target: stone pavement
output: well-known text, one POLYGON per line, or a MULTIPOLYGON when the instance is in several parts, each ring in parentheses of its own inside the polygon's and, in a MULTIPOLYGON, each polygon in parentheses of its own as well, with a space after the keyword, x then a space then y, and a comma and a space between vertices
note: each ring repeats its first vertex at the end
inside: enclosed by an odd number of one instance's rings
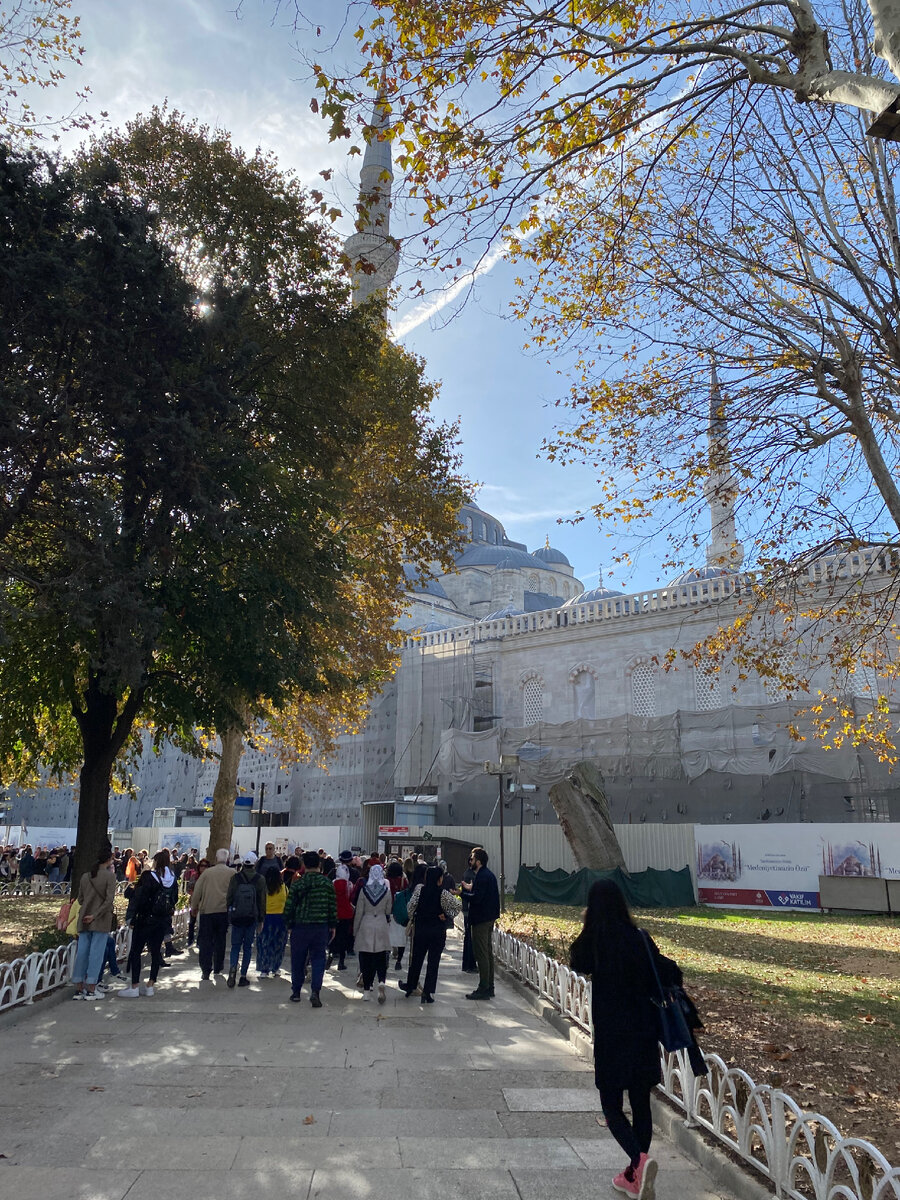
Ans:
MULTIPOLYGON (((224 979, 201 985, 194 952, 174 959, 154 997, 123 1000, 113 994, 94 1003, 44 1001, 0 1029, 3 1071, 0 1097, 0 1196, 25 1200, 183 1200, 184 1196, 229 1200, 387 1197, 391 1200, 547 1200, 613 1200, 609 1180, 623 1165, 623 1155, 599 1121, 592 1071, 515 990, 498 980, 495 1002, 466 1002, 474 977, 459 972, 459 939, 454 937, 443 957, 436 1002, 426 1007, 397 990, 398 971, 390 970, 386 1005, 364 1001, 354 987, 355 969, 327 973, 321 1010, 290 1002, 287 980, 254 980, 250 989, 226 989, 224 979)), ((658 1200, 713 1200, 724 1192, 666 1141, 657 1138, 658 1200)))

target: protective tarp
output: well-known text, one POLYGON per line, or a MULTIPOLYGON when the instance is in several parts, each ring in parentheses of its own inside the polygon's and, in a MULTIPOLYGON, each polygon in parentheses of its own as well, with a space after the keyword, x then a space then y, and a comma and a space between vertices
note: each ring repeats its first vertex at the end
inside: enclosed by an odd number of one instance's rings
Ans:
POLYGON ((827 749, 815 737, 811 724, 795 716, 793 708, 785 703, 750 707, 732 706, 710 712, 679 711, 665 716, 652 718, 624 715, 612 718, 518 727, 500 726, 478 733, 457 728, 443 730, 437 761, 439 777, 458 785, 482 775, 485 761, 498 762, 501 755, 519 755, 518 779, 524 782, 547 786, 563 778, 576 763, 587 760, 597 765, 604 777, 693 780, 707 772, 752 776, 769 776, 799 770, 843 780, 859 778, 859 763, 856 751, 849 743, 839 749, 827 749), (796 726, 803 740, 793 739, 789 729, 796 726))
POLYGON ((591 885, 598 879, 611 879, 618 884, 630 906, 637 908, 677 908, 695 906, 694 891, 690 870, 687 865, 681 871, 648 869, 642 872, 628 874, 618 869, 611 871, 592 871, 585 868, 570 874, 560 870, 550 872, 522 866, 519 872, 515 895, 516 901, 526 903, 547 903, 579 907, 585 906, 591 885))

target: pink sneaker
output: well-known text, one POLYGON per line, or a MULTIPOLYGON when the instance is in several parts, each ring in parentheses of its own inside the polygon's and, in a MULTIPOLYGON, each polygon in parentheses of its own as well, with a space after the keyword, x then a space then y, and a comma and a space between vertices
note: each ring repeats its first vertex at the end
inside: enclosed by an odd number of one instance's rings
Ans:
POLYGON ((627 1196, 631 1196, 637 1198, 639 1195, 640 1187, 635 1179, 628 1179, 624 1170, 613 1179, 612 1185, 615 1190, 627 1196))
POLYGON ((658 1170, 658 1163, 646 1154, 642 1154, 638 1164, 634 1171, 635 1182, 638 1186, 638 1190, 635 1194, 639 1200, 655 1200, 655 1181, 658 1170))

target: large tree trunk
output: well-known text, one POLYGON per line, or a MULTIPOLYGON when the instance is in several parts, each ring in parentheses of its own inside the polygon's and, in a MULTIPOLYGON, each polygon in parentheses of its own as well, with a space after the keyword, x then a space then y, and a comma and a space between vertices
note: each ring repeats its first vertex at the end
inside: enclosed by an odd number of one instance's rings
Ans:
POLYGON ((220 766, 213 794, 213 808, 206 856, 210 863, 215 863, 214 855, 218 849, 230 847, 232 837, 234 804, 237 793, 237 779, 240 760, 243 750, 243 727, 236 723, 220 734, 221 744, 220 766))
POLYGON ((92 867, 103 849, 109 845, 109 796, 113 763, 131 732, 146 691, 140 687, 123 698, 104 691, 101 678, 91 673, 87 687, 78 702, 73 702, 73 711, 81 734, 84 756, 80 777, 76 850, 72 864, 72 887, 77 891, 80 874, 92 867))
POLYGON ((577 764, 564 779, 550 788, 550 799, 573 853, 577 867, 595 870, 609 870, 619 867, 625 870, 625 862, 611 820, 602 777, 596 766, 587 760, 577 764))

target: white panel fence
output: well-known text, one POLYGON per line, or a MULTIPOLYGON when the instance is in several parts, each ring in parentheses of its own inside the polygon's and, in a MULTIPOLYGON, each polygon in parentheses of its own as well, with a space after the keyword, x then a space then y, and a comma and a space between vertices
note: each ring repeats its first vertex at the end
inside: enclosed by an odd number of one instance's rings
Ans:
MULTIPOLYGON (((48 994, 68 982, 75 962, 75 943, 74 938, 70 943, 38 953, 34 953, 7 963, 0 963, 0 1012, 19 1005, 32 1005, 35 998, 48 994)), ((117 957, 120 962, 127 959, 130 950, 132 930, 122 925, 115 932, 117 957)), ((175 936, 186 936, 190 910, 185 906, 176 910, 172 917, 175 936)))
MULTIPOLYGON (((900 1200, 900 1167, 894 1167, 874 1145, 860 1138, 844 1137, 824 1115, 804 1110, 789 1094, 771 1086, 758 1084, 741 1068, 729 1068, 717 1054, 706 1054, 710 1074, 696 1079, 684 1051, 673 1053, 662 1052, 663 1091, 685 1114, 687 1125, 705 1129, 771 1183, 776 1197, 797 1200, 900 1200)), ((591 983, 554 959, 506 933, 494 931, 495 961, 518 977, 582 1030, 591 1035, 591 983)))

